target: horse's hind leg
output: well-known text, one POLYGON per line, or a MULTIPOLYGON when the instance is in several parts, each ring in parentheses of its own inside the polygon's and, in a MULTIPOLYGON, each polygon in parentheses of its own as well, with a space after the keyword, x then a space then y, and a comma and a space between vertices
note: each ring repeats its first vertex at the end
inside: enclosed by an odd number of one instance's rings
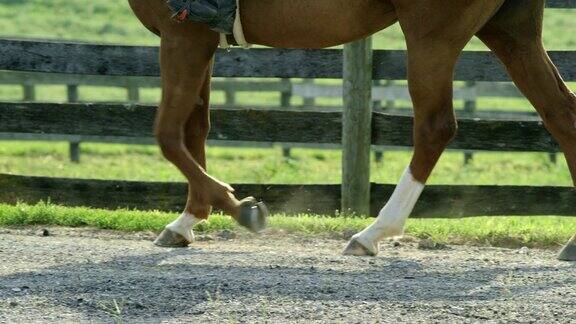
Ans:
MULTIPOLYGON (((544 49, 541 39, 544 1, 507 1, 497 15, 478 33, 478 37, 495 52, 505 65, 514 82, 534 106, 542 118, 546 127, 558 142, 566 158, 574 184, 576 185, 576 97, 568 88, 544 49)), ((576 261, 576 236, 560 255, 562 259, 576 261)))
POLYGON ((414 152, 410 166, 406 170, 389 201, 380 212, 376 221, 363 231, 354 236, 343 253, 351 255, 374 255, 378 253, 378 243, 383 237, 401 235, 407 218, 412 211, 425 183, 442 153, 455 134, 457 126, 453 110, 453 93, 452 83, 454 66, 462 49, 475 33, 500 5, 494 1, 458 1, 447 6, 436 0, 410 2, 394 1, 402 28, 406 36, 408 52, 408 80, 410 92, 414 107, 414 152), (430 8, 435 8, 435 12, 430 12, 430 8), (428 12, 428 17, 423 17, 428 12))
MULTIPOLYGON (((207 70, 205 75, 197 102, 188 103, 195 106, 191 111, 183 129, 184 144, 191 156, 205 171, 206 169, 206 156, 205 152, 206 142, 210 128, 209 104, 211 71, 207 70)), ((194 183, 189 181, 187 203, 184 212, 174 221, 166 226, 166 228, 159 237, 155 240, 155 244, 161 246, 186 246, 194 241, 193 226, 204 220, 207 220, 211 211, 211 206, 202 203, 195 193, 196 189, 194 183)))
POLYGON ((230 186, 215 179, 206 172, 204 147, 209 128, 208 113, 210 72, 213 58, 218 42, 218 36, 201 25, 183 24, 162 30, 161 55, 162 83, 162 100, 155 123, 155 133, 164 156, 176 166, 187 178, 189 185, 189 191, 186 210, 176 221, 168 225, 155 243, 162 246, 179 246, 188 245, 192 239, 191 227, 200 220, 207 218, 212 205, 231 215, 243 225, 253 229, 261 224, 251 221, 264 215, 260 208, 251 208, 256 203, 251 200, 240 202, 232 195, 233 190, 230 186))

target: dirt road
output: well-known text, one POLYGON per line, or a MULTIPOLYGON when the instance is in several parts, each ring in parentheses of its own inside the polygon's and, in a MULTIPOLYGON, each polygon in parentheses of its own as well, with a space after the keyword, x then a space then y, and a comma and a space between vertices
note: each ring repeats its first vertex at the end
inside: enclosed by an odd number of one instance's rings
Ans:
POLYGON ((476 322, 481 321, 576 322, 576 264, 555 261, 554 251, 501 249, 454 246, 439 250, 421 250, 416 243, 383 244, 381 256, 374 258, 343 257, 339 253, 347 241, 341 240, 277 234, 255 237, 245 234, 229 239, 235 235, 206 236, 190 249, 163 249, 154 247, 149 240, 152 234, 126 234, 102 231, 51 228, 45 233, 36 229, 0 229, 0 322, 45 322, 68 321, 101 322, 311 322, 430 322, 439 321, 476 322))

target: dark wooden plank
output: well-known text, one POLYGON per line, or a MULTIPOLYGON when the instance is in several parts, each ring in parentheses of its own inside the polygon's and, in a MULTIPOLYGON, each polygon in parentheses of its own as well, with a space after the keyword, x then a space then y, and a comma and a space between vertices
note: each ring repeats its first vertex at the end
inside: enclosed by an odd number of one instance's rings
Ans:
MULTIPOLYGON (((141 77, 119 76, 102 76, 49 73, 26 72, 0 71, 0 85, 21 85, 26 86, 49 85, 70 85, 93 86, 117 87, 132 88, 130 87, 143 88, 157 88, 161 86, 161 81, 159 77, 141 77)), ((211 83, 211 87, 212 91, 252 92, 280 92, 285 93, 292 91, 292 83, 282 81, 250 80, 228 80, 214 79, 211 83)))
MULTIPOLYGON (((157 60, 157 48, 109 45, 100 45, 48 42, 40 42, 0 39, 0 70, 28 71, 96 75, 153 76, 160 75, 157 60)), ((258 49, 248 51, 241 49, 233 49, 229 51, 218 51, 214 75, 222 77, 265 77, 294 78, 342 78, 342 50, 258 49)), ((508 76, 499 61, 490 52, 464 52, 455 72, 455 79, 467 81, 509 81, 508 76)), ((397 79, 402 80, 406 78, 406 52, 398 50, 394 51, 381 51, 374 51, 374 60, 373 75, 374 79, 397 79)), ((551 51, 550 55, 567 81, 576 81, 576 52, 562 51, 551 51)))
POLYGON ((547 8, 576 8, 576 0, 547 0, 547 8))
POLYGON ((159 76, 158 59, 158 47, 144 47, 109 45, 98 45, 58 42, 17 40, 3 39, 0 42, 0 69, 7 70, 63 73, 76 74, 105 75, 159 76))
MULTIPOLYGON (((576 188, 568 187, 507 186, 492 186, 443 185, 439 186, 430 186, 426 187, 413 213, 412 218, 452 218, 476 216, 482 215, 487 216, 516 215, 555 215, 576 216, 576 188)), ((374 185, 371 193, 372 205, 372 215, 376 215, 381 205, 391 196, 394 186, 374 185)))
MULTIPOLYGON (((20 40, 0 39, 0 70, 7 70, 97 75, 140 76, 159 76, 158 47, 145 47, 110 45, 101 45, 55 42, 41 42, 20 40)), ((310 78, 341 77, 342 73, 341 58, 341 50, 298 50, 264 49, 252 50, 232 49, 231 51, 219 50, 217 56, 214 75, 220 77, 297 77, 310 78)))
MULTIPOLYGON (((34 133, 106 136, 152 137, 153 122, 156 108, 151 106, 108 104, 64 104, 42 103, 0 103, 0 133, 34 133)), ((341 112, 305 112, 265 109, 214 109, 212 113, 212 127, 209 139, 223 140, 274 142, 325 143, 341 143, 341 112)))
MULTIPOLYGON (((461 55, 454 74, 454 79, 460 81, 511 81, 504 67, 493 53, 485 51, 466 51, 461 55)), ((374 65, 373 78, 377 80, 384 79, 405 80, 407 72, 406 67, 406 52, 398 50, 390 51, 384 51, 380 50, 374 52, 374 65)), ((549 54, 553 62, 556 64, 564 79, 568 81, 576 81, 576 52, 570 51, 550 51, 549 54)))
POLYGON ((0 103, 0 132, 7 133, 24 133, 82 135, 113 136, 125 136, 142 137, 151 136, 155 108, 148 106, 81 104, 31 103, 0 103))
MULTIPOLYGON (((53 203, 69 206, 88 206, 96 208, 115 209, 122 208, 179 212, 184 208, 187 189, 185 183, 167 183, 91 180, 17 176, 13 175, 0 175, 0 202, 13 204, 19 201, 30 203, 49 200, 53 203)), ((567 187, 461 186, 429 186, 424 191, 413 216, 419 218, 452 218, 478 216, 519 215, 555 215, 576 216, 576 189, 567 187)), ((273 213, 284 213, 291 214, 306 213, 328 215, 335 215, 340 205, 340 185, 292 185, 258 184, 234 184, 238 198, 252 195, 266 202, 273 213)), ((394 185, 371 184, 371 215, 375 216, 392 193, 394 185)))
MULTIPOLYGON (((558 145, 545 128, 541 121, 479 120, 475 119, 458 119, 458 134, 449 146, 450 149, 484 150, 497 151, 530 151, 555 152, 559 150, 558 145)), ((373 120, 373 135, 372 144, 379 145, 412 146, 412 117, 389 115, 381 113, 374 113, 373 120)))
MULTIPOLYGON (((463 109, 457 109, 455 112, 458 118, 474 118, 478 119, 501 120, 526 120, 537 121, 541 120, 538 114, 535 110, 530 112, 526 111, 508 111, 496 108, 488 109, 484 108, 481 110, 477 110, 472 112, 468 112, 463 109)), ((392 115, 409 116, 413 116, 413 111, 412 107, 408 107, 404 108, 381 108, 376 111, 392 115)))
MULTIPOLYGON (((151 137, 153 121, 156 108, 148 106, 105 104, 56 104, 34 103, 0 103, 0 133, 21 133, 104 136, 151 137)), ((214 109, 212 113, 212 128, 209 139, 234 141, 313 143, 341 144, 342 133, 341 113, 320 111, 287 111, 280 109, 214 109)), ((460 119, 458 135, 449 147, 453 149, 504 151, 534 151, 551 152, 558 151, 558 146, 539 121, 519 121, 460 119)), ((372 123, 372 145, 412 146, 412 118, 408 116, 398 116, 381 113, 373 113, 372 123)))

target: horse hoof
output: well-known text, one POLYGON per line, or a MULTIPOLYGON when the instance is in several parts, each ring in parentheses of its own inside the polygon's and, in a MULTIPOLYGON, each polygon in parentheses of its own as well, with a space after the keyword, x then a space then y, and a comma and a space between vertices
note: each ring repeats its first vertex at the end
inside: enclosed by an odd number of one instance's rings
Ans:
POLYGON ((576 261, 576 235, 562 250, 558 256, 558 259, 562 261, 576 261))
POLYGON ((182 235, 168 229, 164 229, 162 233, 158 236, 154 242, 155 245, 161 247, 168 247, 175 248, 179 247, 181 248, 186 247, 192 243, 191 241, 187 239, 182 235))
POLYGON ((269 212, 267 206, 262 202, 257 202, 255 198, 249 197, 241 201, 241 211, 240 216, 238 220, 239 224, 245 227, 252 232, 257 233, 261 232, 266 226, 267 217, 269 216, 269 212))
POLYGON ((376 245, 375 249, 371 249, 359 242, 358 238, 352 238, 342 253, 343 255, 350 256, 376 256, 378 252, 377 246, 376 245))

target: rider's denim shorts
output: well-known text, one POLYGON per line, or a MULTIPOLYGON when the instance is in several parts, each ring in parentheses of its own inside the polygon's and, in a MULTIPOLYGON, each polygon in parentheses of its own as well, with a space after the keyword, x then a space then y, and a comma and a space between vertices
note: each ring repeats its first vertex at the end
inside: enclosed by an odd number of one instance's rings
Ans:
POLYGON ((206 24, 213 30, 220 33, 229 34, 233 34, 233 27, 236 14, 237 4, 236 0, 168 0, 168 5, 174 13, 175 17, 180 20, 188 20, 206 24))

